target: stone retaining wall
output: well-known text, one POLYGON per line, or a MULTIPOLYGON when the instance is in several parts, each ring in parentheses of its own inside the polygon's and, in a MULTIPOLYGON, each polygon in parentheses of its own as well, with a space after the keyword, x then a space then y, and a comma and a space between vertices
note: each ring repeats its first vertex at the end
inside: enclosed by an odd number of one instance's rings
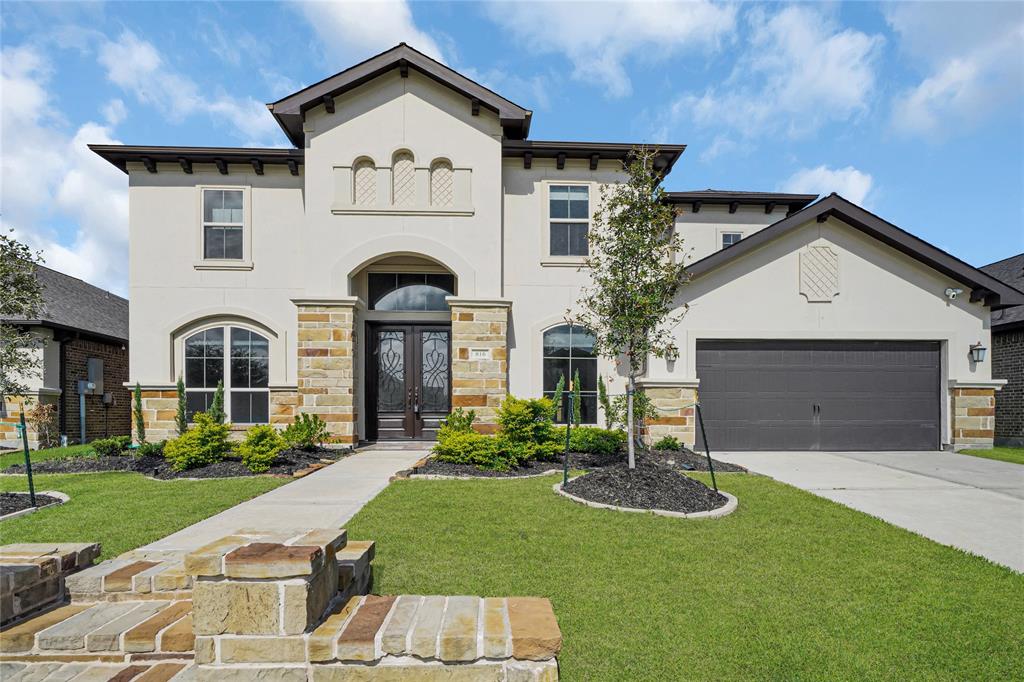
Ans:
POLYGON ((0 547, 0 626, 6 626, 65 599, 65 577, 91 565, 101 550, 96 543, 62 543, 58 544, 24 543, 0 547))

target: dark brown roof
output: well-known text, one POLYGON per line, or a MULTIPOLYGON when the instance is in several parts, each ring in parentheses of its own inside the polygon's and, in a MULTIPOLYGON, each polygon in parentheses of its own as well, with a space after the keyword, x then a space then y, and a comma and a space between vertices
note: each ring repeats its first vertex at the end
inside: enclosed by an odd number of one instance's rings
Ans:
POLYGON ((145 163, 151 172, 156 172, 155 163, 170 163, 179 164, 185 172, 191 172, 191 164, 197 163, 234 164, 245 164, 259 167, 258 173, 262 174, 262 164, 275 164, 288 165, 297 175, 297 166, 304 163, 304 151, 300 149, 270 148, 183 147, 168 146, 142 146, 90 144, 88 148, 126 173, 127 161, 145 163))
POLYGON ((699 190, 666 192, 666 200, 670 203, 694 203, 727 205, 735 203, 742 205, 763 205, 771 203, 788 206, 791 211, 798 210, 806 206, 818 198, 817 194, 799 194, 775 192, 741 191, 712 189, 699 190))
POLYGON ((38 319, 10 318, 10 321, 28 323, 70 331, 76 331, 109 340, 127 342, 129 335, 129 319, 128 300, 78 279, 44 266, 36 266, 36 276, 43 289, 43 308, 38 319))
POLYGON ((266 105, 295 147, 304 147, 303 119, 306 111, 325 104, 325 98, 336 97, 394 69, 413 69, 444 85, 497 114, 508 138, 525 138, 528 134, 533 112, 516 104, 403 43, 277 101, 266 105))
POLYGON ((686 271, 693 277, 698 277, 752 251, 805 224, 813 218, 823 221, 829 217, 834 217, 920 262, 971 288, 970 300, 982 301, 994 310, 1024 304, 1024 293, 888 222, 834 193, 821 200, 804 208, 736 243, 689 265, 686 271))
MULTIPOLYGON (((1024 291, 1024 253, 1016 255, 979 268, 1017 290, 1024 291)), ((993 331, 1006 330, 1011 328, 1024 327, 1024 305, 1011 307, 992 313, 991 323, 993 331)))
POLYGON ((502 144, 502 153, 504 157, 522 157, 529 153, 531 158, 557 158, 562 154, 563 158, 578 159, 588 159, 592 161, 592 167, 597 160, 610 158, 624 160, 637 148, 645 146, 658 152, 658 157, 663 165, 657 169, 664 175, 670 172, 673 166, 686 148, 686 145, 646 145, 638 143, 583 142, 573 141, 505 140, 502 144))

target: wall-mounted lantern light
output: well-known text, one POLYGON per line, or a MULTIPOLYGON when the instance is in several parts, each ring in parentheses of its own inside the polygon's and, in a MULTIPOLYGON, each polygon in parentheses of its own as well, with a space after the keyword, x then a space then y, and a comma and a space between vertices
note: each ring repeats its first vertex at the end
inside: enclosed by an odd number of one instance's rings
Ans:
POLYGON ((976 363, 982 363, 985 359, 987 350, 980 342, 970 346, 969 355, 972 361, 976 363))

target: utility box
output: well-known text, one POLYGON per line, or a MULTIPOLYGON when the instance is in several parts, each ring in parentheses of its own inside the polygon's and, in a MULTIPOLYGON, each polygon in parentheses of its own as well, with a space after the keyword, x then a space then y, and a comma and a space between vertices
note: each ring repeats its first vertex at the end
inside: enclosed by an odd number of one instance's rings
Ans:
POLYGON ((88 358, 87 363, 87 381, 94 385, 91 392, 95 394, 102 394, 104 391, 104 385, 103 381, 104 375, 104 361, 100 358, 88 358))

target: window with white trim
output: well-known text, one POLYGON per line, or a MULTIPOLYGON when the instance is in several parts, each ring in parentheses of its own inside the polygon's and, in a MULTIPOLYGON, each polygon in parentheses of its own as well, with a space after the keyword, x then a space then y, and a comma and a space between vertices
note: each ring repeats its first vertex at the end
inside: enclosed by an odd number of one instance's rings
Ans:
POLYGON ((556 406, 556 423, 567 423, 568 417, 570 383, 579 374, 581 424, 597 424, 597 354, 595 348, 596 340, 593 334, 585 327, 574 325, 559 325, 543 333, 543 395, 553 399, 560 378, 564 378, 564 391, 561 405, 556 406))
POLYGON ((186 403, 189 420, 195 412, 209 410, 218 382, 224 382, 226 415, 229 421, 240 424, 260 424, 269 422, 269 340, 261 334, 242 327, 225 326, 206 329, 186 337, 184 344, 184 379, 186 387, 186 403))
POLYGON ((243 241, 244 222, 243 199, 243 189, 203 189, 203 258, 213 260, 242 260, 244 256, 243 241))
POLYGON ((740 241, 743 237, 742 233, 736 232, 723 232, 721 236, 722 244, 722 248, 728 247, 740 241))
POLYGON ((590 219, 589 196, 589 187, 581 185, 550 185, 549 190, 549 255, 554 256, 570 256, 581 257, 589 255, 588 238, 590 219))

